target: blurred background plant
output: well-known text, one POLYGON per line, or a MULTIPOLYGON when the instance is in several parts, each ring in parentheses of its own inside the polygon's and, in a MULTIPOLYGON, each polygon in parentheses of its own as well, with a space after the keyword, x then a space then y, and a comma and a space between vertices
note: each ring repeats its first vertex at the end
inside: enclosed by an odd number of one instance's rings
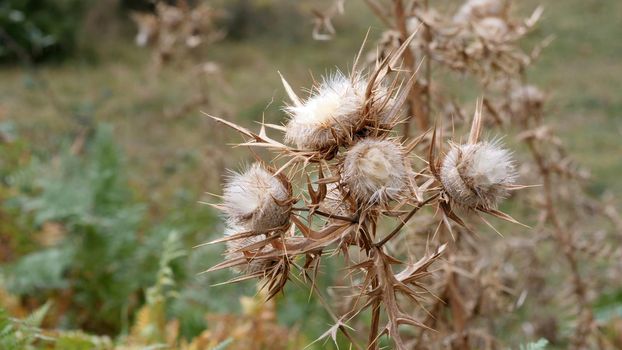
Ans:
MULTIPOLYGON (((271 304, 263 304, 254 284, 211 286, 232 276, 225 274, 196 275, 220 260, 220 247, 192 249, 197 244, 219 236, 222 229, 212 210, 198 204, 205 190, 216 192, 224 168, 236 168, 245 157, 240 150, 226 150, 219 145, 240 141, 231 133, 224 133, 200 115, 199 108, 248 125, 263 114, 268 122, 282 122, 281 106, 268 101, 284 98, 276 69, 286 72, 292 87, 306 86, 310 71, 317 76, 338 65, 344 72, 370 26, 372 41, 380 38, 385 26, 361 1, 346 1, 344 14, 331 18, 336 33, 331 41, 314 41, 312 35, 320 10, 330 9, 334 1, 294 2, 284 0, 188 1, 189 7, 206 3, 223 13, 214 26, 227 34, 223 39, 199 50, 194 58, 161 68, 157 74, 152 69, 152 50, 134 46, 135 28, 129 11, 149 12, 156 10, 153 1, 106 0, 31 1, 9 0, 0 2, 0 309, 0 348, 71 349, 143 348, 148 345, 187 349, 245 349, 251 338, 258 349, 302 348, 324 333, 332 319, 303 289, 293 286, 271 304), (216 75, 206 65, 213 61, 219 68, 216 75), (182 250, 186 255, 172 259, 182 250), (264 329, 253 333, 259 323, 264 329)), ((621 170, 622 104, 618 93, 622 71, 622 45, 619 40, 622 6, 618 1, 572 1, 546 2, 543 19, 526 43, 536 43, 552 34, 557 37, 542 54, 540 62, 529 70, 528 76, 547 91, 549 120, 576 159, 593 173, 587 188, 592 195, 613 198, 622 196, 621 170)), ((622 348, 622 294, 616 285, 592 295, 591 309, 613 343, 622 348)), ((467 78, 447 85, 459 101, 472 101, 474 96, 463 92, 474 83, 467 78)), ((511 348, 535 346, 516 334, 501 334, 511 348)), ((340 277, 339 265, 319 276, 327 286, 340 277)), ((551 268, 536 279, 557 283, 564 274, 551 268)), ((517 2, 517 12, 528 15, 541 1, 517 2)), ((544 306, 535 320, 544 326, 552 323, 544 306)), ((572 329, 574 320, 562 318, 558 330, 572 329)), ((596 233, 609 224, 593 221, 596 233)), ((456 11, 461 2, 447 1, 447 6, 456 11)), ((545 259, 555 252, 545 249, 538 253, 545 259)), ((315 343, 316 348, 332 348, 332 344, 315 343)), ((546 349, 564 348, 551 341, 546 349)), ((336 298, 340 291, 330 289, 328 294, 336 298)), ((619 247, 620 239, 609 244, 619 247)))
POLYGON ((79 30, 85 2, 81 0, 40 1, 36 0, 7 0, 0 3, 0 62, 7 62, 17 59, 39 61, 51 59, 59 60, 67 57, 73 53, 76 47, 76 35, 79 30))

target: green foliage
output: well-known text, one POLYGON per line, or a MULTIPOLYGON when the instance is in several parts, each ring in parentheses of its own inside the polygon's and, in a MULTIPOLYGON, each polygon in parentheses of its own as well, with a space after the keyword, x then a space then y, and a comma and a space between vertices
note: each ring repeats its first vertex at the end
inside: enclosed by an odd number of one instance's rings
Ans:
POLYGON ((521 344, 519 350, 544 350, 547 348, 548 342, 546 339, 539 339, 538 341, 522 345, 521 344))
MULTIPOLYGON (((185 197, 171 203, 174 208, 191 203, 190 209, 172 210, 171 214, 160 220, 150 220, 145 206, 139 202, 125 175, 125 161, 114 141, 112 128, 106 124, 96 127, 81 153, 77 154, 68 147, 63 147, 57 156, 34 157, 26 165, 14 164, 4 170, 3 179, 12 193, 0 209, 13 212, 22 232, 35 232, 39 235, 46 235, 44 227, 52 223, 62 228, 62 237, 50 246, 37 247, 33 235, 23 235, 34 247, 14 262, 0 268, 0 272, 6 276, 6 288, 13 294, 33 297, 41 302, 51 298, 68 298, 69 307, 62 319, 65 326, 112 334, 128 332, 134 313, 145 303, 157 304, 159 299, 174 296, 162 310, 162 315, 180 320, 182 336, 192 338, 205 329, 205 314, 212 306, 223 303, 206 292, 209 281, 196 278, 196 272, 215 262, 219 254, 212 249, 192 250, 188 259, 177 259, 186 252, 185 248, 197 244, 197 234, 203 235, 215 220, 205 208, 196 204, 196 199, 185 197), (176 283, 185 283, 178 296, 173 290, 176 283)), ((231 304, 237 304, 240 291, 231 294, 231 304)))
POLYGON ((230 1, 223 1, 223 4, 227 15, 222 25, 227 32, 227 38, 237 40, 242 40, 264 35, 272 39, 278 38, 291 41, 299 40, 309 35, 307 29, 299 23, 305 23, 306 19, 301 10, 294 4, 290 1, 276 0, 278 1, 252 0, 240 0, 230 1))
POLYGON ((622 289, 615 289, 609 293, 603 293, 596 301, 594 306, 594 310, 596 317, 599 321, 607 321, 615 317, 622 317, 622 289))
POLYGON ((226 350, 228 347, 233 341, 233 339, 231 338, 228 339, 222 342, 213 349, 214 350, 226 350))
POLYGON ((23 320, 17 319, 9 316, 5 309, 0 307, 0 349, 5 350, 32 350, 36 349, 73 350, 97 350, 112 349, 112 342, 106 337, 99 337, 88 335, 78 331, 49 333, 40 328, 43 321, 50 309, 51 303, 48 302, 33 312, 23 320))
POLYGON ((174 274, 171 264, 174 260, 187 254, 179 242, 177 232, 173 231, 163 244, 156 280, 154 285, 148 288, 146 292, 146 305, 139 312, 139 319, 138 324, 134 333, 148 343, 163 342, 165 334, 167 301, 178 296, 174 289, 175 285, 174 274))
POLYGON ((121 156, 113 141, 111 127, 103 126, 97 129, 83 156, 76 156, 67 150, 58 156, 58 160, 47 163, 33 161, 30 169, 19 172, 35 174, 35 176, 21 176, 20 181, 34 181, 29 185, 19 184, 19 188, 31 190, 23 192, 13 200, 12 204, 31 216, 34 230, 47 222, 59 223, 66 232, 63 240, 55 246, 26 255, 6 269, 9 290, 20 295, 28 294, 38 296, 43 292, 64 289, 72 290, 72 310, 81 311, 69 316, 78 324, 94 329, 103 330, 118 329, 123 311, 137 306, 140 287, 148 285, 155 272, 155 266, 142 270, 137 269, 149 254, 155 255, 158 251, 142 252, 139 238, 140 226, 144 218, 144 207, 134 203, 132 192, 124 176, 121 156))
POLYGON ((26 55, 31 59, 38 60, 53 57, 59 57, 72 51, 75 46, 75 35, 78 30, 85 0, 5 0, 0 3, 0 62, 15 59, 22 60, 26 59, 20 56, 26 55))
POLYGON ((13 293, 20 294, 32 294, 36 292, 51 289, 60 289, 68 287, 69 282, 64 275, 65 271, 69 268, 73 258, 73 252, 70 246, 61 248, 52 248, 39 251, 29 254, 21 259, 8 270, 8 283, 13 293))
POLYGON ((50 339, 43 335, 41 329, 39 328, 50 308, 51 303, 46 303, 29 315, 26 319, 22 320, 11 318, 5 310, 0 307, 0 348, 7 350, 17 350, 34 349, 34 343, 39 339, 48 340, 50 339))

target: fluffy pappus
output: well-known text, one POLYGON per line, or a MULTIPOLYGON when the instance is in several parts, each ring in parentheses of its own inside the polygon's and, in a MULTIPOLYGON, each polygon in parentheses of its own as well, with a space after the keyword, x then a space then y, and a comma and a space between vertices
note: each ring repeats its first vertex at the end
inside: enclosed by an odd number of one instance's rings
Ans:
POLYGON ((452 200, 461 205, 471 208, 483 208, 488 209, 495 208, 500 200, 506 197, 517 176, 511 153, 507 150, 502 148, 499 141, 481 142, 473 144, 454 145, 444 159, 440 172, 441 183, 452 200))
POLYGON ((364 139, 359 142, 346 153, 342 166, 341 179, 348 187, 352 196, 361 204, 385 204, 390 200, 397 199, 404 191, 409 183, 408 178, 412 173, 408 167, 403 147, 399 143, 388 140, 364 139))
POLYGON ((531 114, 535 114, 539 112, 544 104, 546 96, 538 87, 531 85, 521 85, 512 90, 510 97, 510 108, 512 113, 517 116, 529 117, 531 114))
POLYGON ((487 17, 478 21, 473 25, 478 35, 486 39, 491 40, 499 40, 503 38, 508 33, 509 29, 508 25, 503 19, 496 17, 487 17))
POLYGON ((452 19, 458 23, 463 23, 487 17, 506 17, 509 6, 508 0, 467 0, 459 9, 452 19))
POLYGON ((288 223, 291 209, 291 186, 283 175, 275 176, 256 162, 245 173, 234 173, 224 186, 223 201, 221 207, 231 225, 243 226, 254 232, 263 233, 279 228, 288 223))
MULTIPOLYGON (((305 102, 284 108, 290 118, 286 126, 285 140, 296 145, 299 149, 320 150, 347 144, 352 140, 354 134, 366 125, 366 118, 365 112, 367 83, 360 74, 354 74, 349 77, 340 72, 336 72, 328 77, 324 78, 321 84, 313 89, 312 94, 305 102)), ((387 104, 380 101, 388 97, 388 92, 381 85, 372 90, 373 107, 375 104, 379 108, 387 104)), ((370 111, 369 115, 379 115, 380 110, 370 111)))

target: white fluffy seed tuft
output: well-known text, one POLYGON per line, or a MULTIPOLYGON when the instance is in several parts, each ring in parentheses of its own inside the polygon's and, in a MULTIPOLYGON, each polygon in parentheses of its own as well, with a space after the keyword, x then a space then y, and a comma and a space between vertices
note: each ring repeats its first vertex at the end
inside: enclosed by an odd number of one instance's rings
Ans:
POLYGON ((500 40, 504 38, 507 34, 509 30, 508 26, 505 21, 500 18, 496 17, 487 17, 478 21, 473 25, 477 33, 482 37, 488 40, 500 40))
POLYGON ((496 207, 499 201, 508 195, 509 188, 514 182, 517 176, 510 152, 500 146, 500 142, 495 141, 491 142, 482 142, 475 144, 454 145, 443 161, 440 173, 442 183, 449 196, 457 203, 472 208, 479 208, 491 209, 496 207))
POLYGON ((407 187, 410 171, 407 167, 403 148, 398 142, 384 140, 364 139, 359 142, 346 153, 341 176, 343 181, 348 187, 350 192, 359 203, 372 204, 385 204, 390 200, 398 199, 407 187))
POLYGON ((510 109, 514 116, 521 117, 529 117, 533 114, 539 113, 545 101, 545 95, 538 87, 531 85, 522 85, 524 86, 519 86, 512 91, 510 97, 510 109))
POLYGON ((505 17, 508 7, 507 0, 467 0, 459 9, 453 18, 456 23, 465 23, 487 17, 505 17))
POLYGON ((288 222, 291 206, 289 202, 290 192, 282 179, 276 177, 256 162, 244 173, 235 173, 224 186, 222 209, 231 225, 246 227, 250 230, 259 233, 264 233, 283 226, 288 222))
MULTIPOLYGON (((284 108, 290 117, 286 129, 285 138, 287 142, 294 143, 299 149, 316 150, 321 150, 346 144, 352 139, 354 134, 365 126, 366 118, 363 114, 366 101, 367 82, 359 75, 355 74, 349 77, 340 72, 336 72, 323 80, 321 84, 315 88, 311 96, 300 105, 294 105, 284 108)), ((373 90, 375 104, 380 106, 389 93, 381 86, 373 90)), ((379 110, 370 114, 380 114, 379 110)))

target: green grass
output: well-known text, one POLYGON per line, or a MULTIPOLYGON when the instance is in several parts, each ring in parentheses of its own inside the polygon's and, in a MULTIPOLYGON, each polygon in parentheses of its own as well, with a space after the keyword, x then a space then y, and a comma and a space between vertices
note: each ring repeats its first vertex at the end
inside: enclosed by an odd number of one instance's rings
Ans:
POLYGON ((545 13, 537 37, 555 34, 555 41, 544 51, 540 60, 529 72, 529 79, 540 85, 549 93, 551 101, 548 108, 553 125, 558 129, 563 140, 579 163, 592 171, 593 179, 591 187, 596 194, 610 189, 618 198, 622 193, 622 184, 618 175, 622 170, 622 162, 620 158, 622 151, 622 97, 620 97, 620 87, 622 83, 622 43, 619 39, 622 34, 622 3, 615 1, 590 1, 570 0, 544 2, 545 13))

